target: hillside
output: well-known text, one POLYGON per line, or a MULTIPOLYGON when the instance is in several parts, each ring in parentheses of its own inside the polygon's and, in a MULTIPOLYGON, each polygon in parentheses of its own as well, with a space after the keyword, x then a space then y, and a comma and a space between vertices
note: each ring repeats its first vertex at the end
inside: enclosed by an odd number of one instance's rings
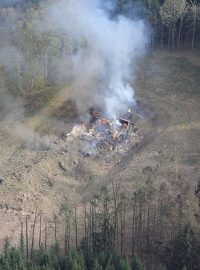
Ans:
MULTIPOLYGON (((28 216, 29 224, 32 224, 36 212, 42 216, 42 229, 44 234, 45 221, 54 224, 54 216, 58 216, 58 234, 62 236, 63 230, 62 226, 63 218, 60 213, 61 205, 66 202, 78 210, 78 230, 79 240, 84 234, 82 203, 83 199, 89 202, 91 196, 100 190, 105 185, 112 194, 113 187, 116 192, 123 192, 127 199, 126 204, 133 205, 130 199, 134 193, 141 188, 151 188, 153 193, 148 204, 144 203, 142 212, 143 228, 136 234, 144 232, 140 237, 145 237, 147 217, 147 209, 150 216, 151 231, 150 236, 150 242, 153 249, 157 250, 156 229, 161 225, 154 223, 153 215, 159 217, 160 205, 171 205, 163 217, 164 232, 162 237, 163 243, 167 243, 172 232, 175 234, 181 221, 184 225, 189 221, 197 227, 195 216, 198 210, 194 191, 199 179, 200 131, 200 79, 199 74, 200 70, 199 51, 186 51, 172 52, 155 50, 147 55, 141 62, 138 68, 136 82, 134 86, 136 93, 136 99, 140 108, 140 112, 145 112, 143 120, 139 121, 138 127, 142 138, 137 145, 130 148, 123 156, 119 155, 113 158, 107 158, 103 155, 84 157, 75 151, 67 148, 66 136, 57 135, 54 128, 51 130, 52 125, 48 126, 48 121, 52 116, 52 111, 57 111, 62 105, 58 96, 54 98, 54 104, 45 109, 45 122, 48 127, 49 138, 51 143, 51 149, 33 150, 30 145, 24 146, 7 133, 7 129, 4 121, 0 123, 0 175, 1 181, 0 192, 1 200, 0 209, 1 223, 0 230, 1 248, 5 237, 9 236, 14 244, 18 244, 21 230, 20 224, 28 216), (149 211, 148 205, 152 206, 149 211)), ((131 227, 131 205, 130 210, 126 212, 126 228, 124 232, 124 239, 121 245, 123 252, 130 253, 131 249, 130 237, 131 227)), ((44 132, 44 122, 38 114, 27 117, 24 122, 29 128, 32 121, 37 127, 38 132, 44 132)), ((54 232, 53 225, 49 225, 48 233, 49 239, 53 239, 54 232)), ((65 134, 71 130, 74 122, 67 121, 65 134)), ((72 244, 74 240, 74 226, 72 226, 72 244)), ((139 248, 137 252, 142 252, 138 241, 136 244, 139 248)), ((39 226, 38 219, 36 229, 38 235, 39 226)), ((63 104, 66 98, 62 98, 63 104)))

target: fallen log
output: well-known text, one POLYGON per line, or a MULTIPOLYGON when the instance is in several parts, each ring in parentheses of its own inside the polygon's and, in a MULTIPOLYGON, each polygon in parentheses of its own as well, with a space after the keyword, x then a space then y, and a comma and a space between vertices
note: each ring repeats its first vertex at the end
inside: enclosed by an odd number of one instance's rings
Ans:
POLYGON ((135 124, 129 120, 123 118, 119 118, 119 122, 123 125, 129 126, 130 124, 133 125, 135 124))

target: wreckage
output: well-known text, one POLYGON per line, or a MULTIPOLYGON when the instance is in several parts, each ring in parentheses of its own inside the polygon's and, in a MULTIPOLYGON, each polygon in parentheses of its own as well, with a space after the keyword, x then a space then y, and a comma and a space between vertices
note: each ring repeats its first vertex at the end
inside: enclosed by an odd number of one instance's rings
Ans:
MULTIPOLYGON (((72 130, 66 135, 67 139, 68 150, 71 151, 77 150, 82 156, 86 157, 102 155, 109 156, 117 154, 125 154, 131 147, 139 142, 141 138, 140 138, 137 125, 137 121, 132 121, 133 115, 135 115, 134 111, 130 109, 126 115, 126 119, 124 116, 117 119, 109 119, 101 112, 90 107, 89 112, 89 120, 78 124, 74 126, 72 130)), ((142 117, 138 115, 138 118, 142 118, 142 117)))

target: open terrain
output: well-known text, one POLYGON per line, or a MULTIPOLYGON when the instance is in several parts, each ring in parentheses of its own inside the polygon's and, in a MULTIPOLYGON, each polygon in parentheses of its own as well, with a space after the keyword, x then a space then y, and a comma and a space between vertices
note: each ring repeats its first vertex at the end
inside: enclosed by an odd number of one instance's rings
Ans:
MULTIPOLYGON (((139 63, 135 85, 136 98, 141 110, 145 112, 145 119, 138 124, 139 130, 143 138, 141 142, 128 151, 125 156, 113 159, 99 157, 83 157, 66 149, 66 138, 58 136, 57 129, 68 132, 71 128, 70 118, 65 122, 60 122, 52 130, 52 121, 48 120, 54 112, 58 110, 68 98, 67 90, 61 92, 50 102, 49 106, 33 116, 29 116, 24 122, 27 127, 37 127, 38 132, 44 133, 48 131, 53 148, 47 151, 35 150, 25 146, 8 134, 4 121, 0 123, 0 195, 1 199, 0 206, 0 245, 7 234, 15 244, 19 242, 20 228, 20 221, 24 221, 25 217, 29 216, 32 220, 35 212, 40 212, 45 220, 52 221, 54 216, 59 214, 62 203, 67 200, 73 205, 79 206, 83 197, 88 195, 88 184, 92 179, 94 189, 98 189, 102 183, 109 185, 113 180, 121 182, 125 192, 132 190, 143 184, 147 176, 145 171, 149 170, 153 174, 154 184, 158 188, 165 182, 172 196, 181 190, 189 190, 189 198, 185 207, 186 215, 193 220, 196 203, 194 196, 194 189, 200 176, 200 54, 197 50, 193 52, 183 51, 178 52, 154 51, 149 54, 139 63), (51 123, 48 128, 48 121, 51 123)), ((49 228, 49 234, 53 234, 53 228, 49 228)), ((66 114, 71 112, 66 110, 66 114)))

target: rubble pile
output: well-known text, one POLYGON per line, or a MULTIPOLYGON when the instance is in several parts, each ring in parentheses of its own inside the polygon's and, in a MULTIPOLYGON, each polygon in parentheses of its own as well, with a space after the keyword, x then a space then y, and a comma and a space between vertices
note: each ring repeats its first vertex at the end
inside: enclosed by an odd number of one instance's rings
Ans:
POLYGON ((101 113, 94 111, 90 112, 92 117, 89 123, 84 123, 76 125, 73 128, 67 135, 68 152, 76 150, 84 157, 89 156, 97 156, 102 154, 106 156, 119 153, 122 154, 127 152, 131 147, 139 142, 140 138, 136 124, 127 119, 122 118, 110 120, 102 116, 101 113))

